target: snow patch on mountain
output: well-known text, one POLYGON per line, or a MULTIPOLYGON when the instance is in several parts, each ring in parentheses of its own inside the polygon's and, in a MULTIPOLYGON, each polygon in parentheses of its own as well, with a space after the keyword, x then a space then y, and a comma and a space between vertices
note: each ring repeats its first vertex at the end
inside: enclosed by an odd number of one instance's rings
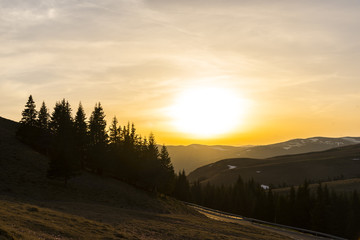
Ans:
POLYGON ((320 140, 317 138, 310 138, 309 140, 312 142, 318 142, 320 140))
POLYGON ((212 147, 212 149, 222 151, 227 151, 227 149, 219 147, 212 147))
POLYGON ((283 147, 283 149, 288 150, 295 147, 301 147, 305 145, 303 141, 303 140, 299 142, 292 142, 288 144, 289 145, 283 147))
POLYGON ((229 170, 237 168, 237 166, 229 165, 227 165, 229 169, 229 170))

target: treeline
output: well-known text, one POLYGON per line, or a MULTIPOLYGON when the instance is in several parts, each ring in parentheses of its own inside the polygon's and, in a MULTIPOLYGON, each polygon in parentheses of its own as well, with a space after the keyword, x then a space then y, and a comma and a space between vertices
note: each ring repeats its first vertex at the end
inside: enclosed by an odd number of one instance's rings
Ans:
POLYGON ((152 133, 149 138, 143 137, 137 133, 133 123, 120 127, 115 116, 112 121, 107 131, 104 111, 100 103, 96 104, 88 121, 81 102, 73 118, 70 103, 64 99, 56 103, 51 115, 44 101, 38 112, 31 94, 23 111, 17 135, 19 139, 45 154, 49 156, 50 160, 47 176, 64 180, 65 185, 70 178, 79 174, 83 170, 91 171, 101 175, 110 175, 147 190, 169 194, 173 192, 175 177, 174 170, 166 147, 164 146, 159 150, 152 133))
POLYGON ((243 181, 240 176, 234 185, 230 186, 215 186, 210 184, 202 185, 198 182, 190 184, 186 178, 185 172, 181 172, 177 178, 175 196, 181 200, 195 203, 204 206, 249 217, 286 225, 303 228, 326 233, 351 239, 359 239, 360 235, 360 200, 359 195, 355 190, 352 194, 346 193, 337 193, 328 189, 326 185, 319 184, 315 192, 312 193, 309 188, 309 183, 305 181, 303 184, 296 189, 293 186, 288 194, 278 194, 271 190, 266 190, 253 180, 243 181))

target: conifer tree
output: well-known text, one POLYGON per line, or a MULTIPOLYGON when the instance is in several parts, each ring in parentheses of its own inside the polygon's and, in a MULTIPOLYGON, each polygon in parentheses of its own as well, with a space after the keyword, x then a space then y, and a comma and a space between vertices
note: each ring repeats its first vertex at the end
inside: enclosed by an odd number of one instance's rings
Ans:
POLYGON ((38 150, 40 150, 39 137, 41 134, 39 129, 37 125, 37 115, 36 106, 34 101, 32 95, 30 95, 27 102, 26 103, 25 108, 22 112, 22 119, 20 120, 20 124, 18 129, 16 133, 16 136, 22 141, 37 149, 38 150))
POLYGON ((91 115, 89 121, 89 143, 91 150, 90 149, 89 159, 90 167, 96 171, 97 173, 101 175, 106 164, 104 160, 106 157, 106 149, 108 141, 108 136, 106 130, 106 126, 105 115, 102 107, 99 101, 99 103, 95 105, 94 110, 91 115))
POLYGON ((61 102, 57 102, 51 117, 50 128, 54 137, 53 150, 51 154, 50 162, 48 172, 48 178, 59 178, 64 180, 65 184, 67 183, 68 179, 77 174, 78 174, 80 168, 80 164, 76 156, 74 138, 74 128, 71 113, 71 109, 69 104, 64 98, 61 102))
POLYGON ((155 137, 154 137, 153 133, 151 133, 147 142, 148 144, 148 155, 147 157, 152 160, 150 161, 155 161, 157 160, 159 156, 159 152, 158 147, 155 141, 155 137))
POLYGON ((37 126, 42 130, 48 130, 49 124, 50 114, 49 116, 48 110, 46 106, 44 101, 43 100, 42 105, 39 111, 37 122, 37 126))
POLYGON ((185 169, 184 171, 179 172, 175 179, 175 184, 174 189, 173 196, 181 200, 185 201, 189 201, 191 197, 193 201, 200 204, 201 192, 200 188, 196 189, 196 181, 193 185, 193 191, 194 189, 192 196, 190 196, 190 185, 185 173, 185 169))
POLYGON ((160 159, 161 165, 166 169, 170 169, 168 170, 173 171, 173 167, 171 162, 171 158, 170 158, 169 154, 165 145, 163 145, 161 149, 160 155, 160 159))
POLYGON ((108 137, 106 130, 106 124, 105 115, 102 107, 100 103, 100 102, 96 104, 91 116, 89 120, 89 126, 90 144, 94 146, 97 145, 104 145, 107 143, 108 137))
POLYGON ((78 109, 75 116, 74 126, 75 132, 75 137, 77 152, 78 155, 81 160, 81 165, 83 169, 84 167, 84 163, 86 156, 86 147, 88 140, 88 127, 86 121, 86 116, 82 105, 80 101, 78 109))
POLYGON ((147 145, 148 146, 144 146, 144 149, 141 155, 142 157, 141 162, 137 163, 140 165, 136 168, 140 169, 140 175, 142 179, 142 185, 156 192, 160 184, 160 177, 159 173, 161 172, 161 167, 159 159, 159 153, 158 148, 155 141, 154 135, 151 133, 148 140, 146 141, 147 145))
POLYGON ((112 122, 112 123, 109 129, 109 140, 111 144, 115 144, 116 145, 120 143, 121 137, 120 132, 121 128, 119 125, 119 127, 117 126, 118 122, 118 121, 115 115, 112 122))
POLYGON ((77 112, 76 112, 74 124, 75 130, 77 137, 82 144, 86 143, 85 142, 88 127, 86 121, 86 116, 82 105, 80 101, 79 106, 77 112))
POLYGON ((24 109, 22 113, 22 118, 20 122, 23 126, 27 126, 34 127, 37 125, 37 121, 36 119, 37 115, 36 106, 34 101, 32 95, 30 95, 24 109))
POLYGON ((173 165, 172 165, 170 156, 165 145, 163 145, 161 149, 159 159, 161 167, 161 171, 159 172, 160 178, 160 185, 159 190, 164 193, 169 193, 173 190, 175 182, 175 175, 173 165))

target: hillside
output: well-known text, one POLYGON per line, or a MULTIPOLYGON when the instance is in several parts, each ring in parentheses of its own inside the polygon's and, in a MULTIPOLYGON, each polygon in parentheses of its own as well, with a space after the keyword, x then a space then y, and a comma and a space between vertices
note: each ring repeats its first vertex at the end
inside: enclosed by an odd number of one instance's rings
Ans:
MULTIPOLYGON (((360 192, 360 178, 351 178, 353 179, 348 179, 331 181, 321 182, 322 186, 326 186, 329 190, 333 190, 337 192, 344 192, 351 193, 356 190, 356 191, 360 192)), ((289 187, 283 187, 285 188, 280 188, 274 189, 274 192, 281 193, 289 193, 291 188, 289 187)), ((317 188, 319 187, 319 183, 312 183, 314 184, 309 184, 309 188, 312 192, 316 192, 317 188)), ((298 187, 299 186, 295 186, 295 191, 298 187)))
POLYGON ((195 144, 184 146, 168 146, 168 150, 172 158, 173 163, 176 170, 177 171, 184 169, 189 173, 197 168, 223 159, 232 158, 260 158, 260 159, 273 157, 283 155, 298 154, 317 151, 322 151, 341 146, 347 146, 360 143, 360 137, 354 137, 333 138, 319 137, 312 137, 314 138, 300 139, 294 139, 284 142, 266 145, 252 146, 238 146, 240 147, 219 145, 211 146, 195 144))
POLYGON ((87 173, 72 179, 66 187, 60 182, 46 179, 46 174, 48 159, 17 140, 14 135, 18 124, 0 117, 0 239, 206 239, 285 239, 281 235, 249 226, 218 222, 207 218, 195 212, 176 200, 166 197, 157 197, 137 189, 125 183, 116 180, 87 173))
POLYGON ((324 151, 293 155, 288 155, 264 159, 242 158, 226 159, 201 167, 190 173, 188 177, 190 181, 200 180, 204 183, 209 182, 216 184, 231 184, 235 182, 239 175, 244 179, 249 179, 253 178, 256 182, 267 185, 280 185, 284 183, 291 185, 299 185, 306 179, 314 181, 320 181, 337 178, 346 178, 344 179, 359 177, 360 173, 360 144, 336 148, 324 151))

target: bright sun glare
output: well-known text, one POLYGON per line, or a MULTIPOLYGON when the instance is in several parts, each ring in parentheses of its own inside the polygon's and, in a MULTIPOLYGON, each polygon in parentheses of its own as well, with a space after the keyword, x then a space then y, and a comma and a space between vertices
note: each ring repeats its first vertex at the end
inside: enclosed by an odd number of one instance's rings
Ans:
POLYGON ((229 89, 217 88, 193 88, 185 91, 176 99, 176 103, 171 107, 171 115, 174 124, 179 131, 200 137, 212 137, 221 134, 227 133, 235 129, 239 125, 246 106, 245 101, 242 99, 229 89))

